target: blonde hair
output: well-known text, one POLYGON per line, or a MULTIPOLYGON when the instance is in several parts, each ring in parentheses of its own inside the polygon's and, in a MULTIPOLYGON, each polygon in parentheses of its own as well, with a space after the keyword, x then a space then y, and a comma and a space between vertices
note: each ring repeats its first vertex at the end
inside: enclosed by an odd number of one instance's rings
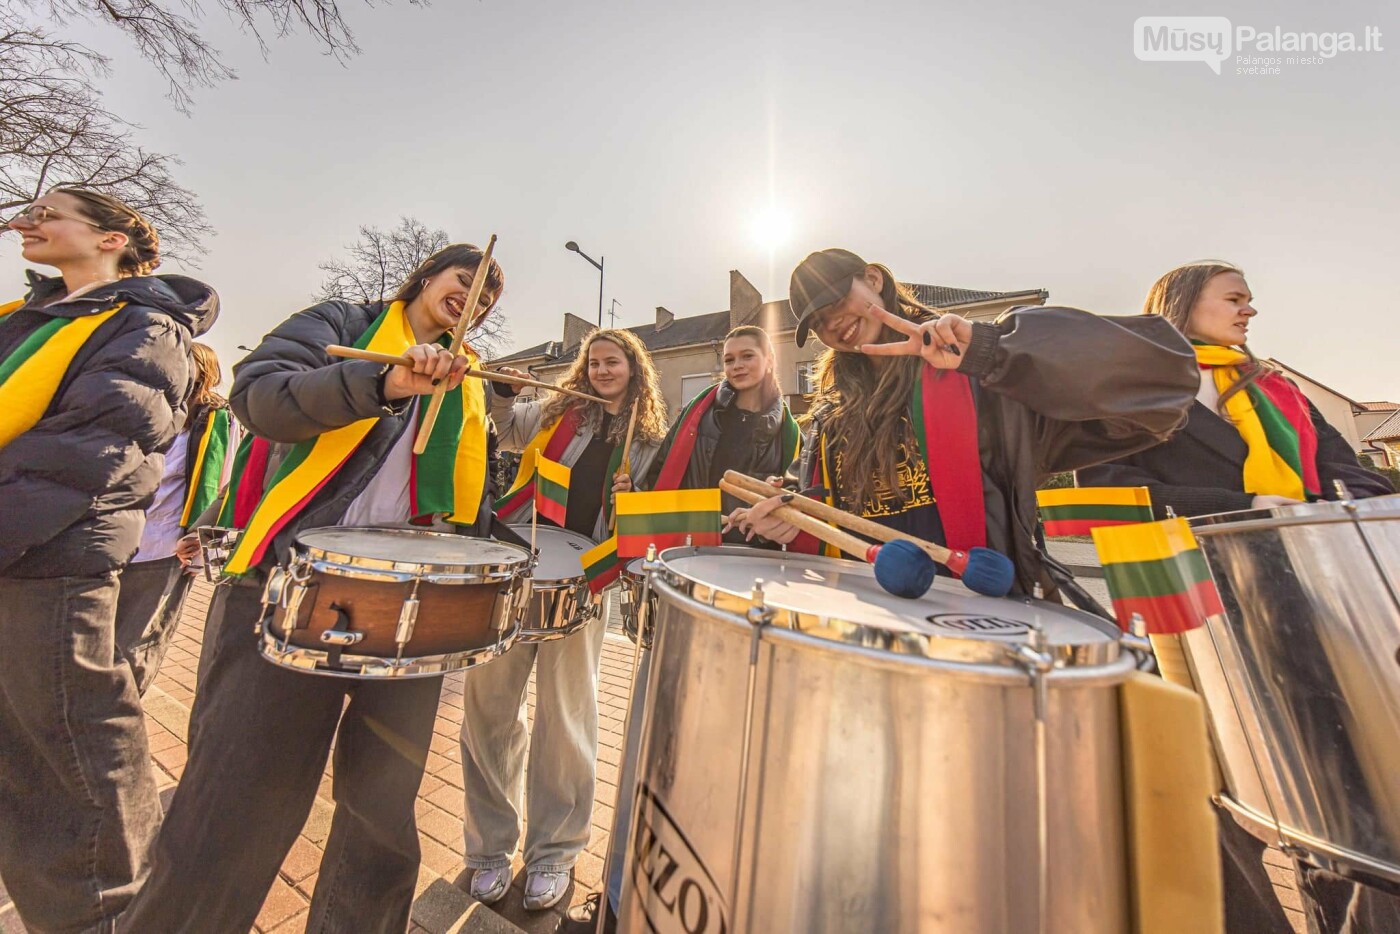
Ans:
POLYGON ((80 187, 56 187, 50 192, 65 195, 81 202, 84 217, 102 230, 123 233, 129 241, 118 260, 118 273, 125 277, 147 275, 160 265, 160 238, 153 224, 141 214, 117 198, 92 189, 80 187))
POLYGON ((191 345, 192 371, 192 382, 188 405, 222 409, 228 405, 227 400, 216 391, 216 387, 222 382, 222 373, 220 363, 213 348, 203 343, 193 341, 191 345))
MULTIPOLYGON (((665 436, 669 426, 665 402, 660 387, 659 378, 649 352, 639 339, 629 331, 617 329, 594 330, 581 344, 577 356, 560 383, 561 387, 591 394, 595 392, 588 378, 589 351, 596 342, 603 340, 618 346, 628 360, 630 372, 626 401, 622 409, 613 420, 607 440, 614 444, 623 444, 634 407, 638 410, 634 439, 648 443, 659 443, 665 436)), ((595 432, 601 428, 604 411, 601 403, 577 400, 560 393, 551 393, 542 406, 543 425, 552 424, 572 407, 580 407, 586 425, 595 432)))

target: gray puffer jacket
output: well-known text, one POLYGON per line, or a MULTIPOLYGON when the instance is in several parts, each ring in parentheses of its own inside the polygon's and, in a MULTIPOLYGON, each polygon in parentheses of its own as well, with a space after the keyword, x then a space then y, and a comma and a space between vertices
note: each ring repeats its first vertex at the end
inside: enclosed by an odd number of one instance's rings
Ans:
POLYGON ((26 305, 0 319, 0 361, 11 355, 34 331, 57 318, 75 319, 105 311, 124 301, 125 308, 98 327, 75 355, 41 421, 0 449, 0 577, 29 578, 104 575, 121 569, 136 552, 144 528, 146 508, 152 503, 164 468, 164 453, 183 423, 190 379, 189 342, 212 325, 218 313, 218 297, 207 285, 183 276, 131 277, 100 287, 71 300, 53 300, 66 292, 62 278, 31 274, 26 305))

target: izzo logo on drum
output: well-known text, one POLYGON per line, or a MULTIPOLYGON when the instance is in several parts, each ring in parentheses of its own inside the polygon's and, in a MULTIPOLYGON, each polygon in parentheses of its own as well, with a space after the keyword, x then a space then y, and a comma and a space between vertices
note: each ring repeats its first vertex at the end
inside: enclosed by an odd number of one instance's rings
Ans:
POLYGON ((963 614, 935 614, 927 617, 928 622, 938 627, 958 633, 974 635, 1008 636, 1022 634, 1028 632, 1028 626, 1023 622, 990 616, 963 614))
POLYGON ((651 930, 659 934, 682 932, 686 934, 727 934, 727 907, 718 887, 700 858, 659 800, 645 784, 639 788, 639 817, 632 842, 633 882, 640 894, 640 902, 651 930))

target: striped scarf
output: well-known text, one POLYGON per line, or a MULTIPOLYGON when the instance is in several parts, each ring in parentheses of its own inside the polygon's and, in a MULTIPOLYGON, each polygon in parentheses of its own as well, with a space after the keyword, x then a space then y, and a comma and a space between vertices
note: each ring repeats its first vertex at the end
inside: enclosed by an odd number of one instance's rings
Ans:
MULTIPOLYGON (((688 403, 672 428, 668 439, 670 446, 666 459, 662 466, 654 490, 675 490, 680 488, 694 451, 700 424, 716 398, 720 384, 716 384, 698 395, 688 403)), ((780 447, 782 464, 775 472, 780 473, 792 463, 800 449, 800 430, 786 403, 782 403, 783 413, 780 447)))
MULTIPOLYGON (((240 449, 235 465, 236 479, 226 492, 221 518, 231 511, 236 521, 247 511, 245 530, 224 571, 236 576, 259 564, 272 540, 309 502, 343 466, 380 419, 362 419, 296 444, 278 467, 264 491, 244 486, 250 482, 258 484, 266 466, 270 446, 265 439, 252 439, 240 449)), ((424 454, 414 456, 410 485, 412 522, 424 523, 440 515, 449 523, 469 525, 476 522, 486 479, 487 435, 485 389, 480 381, 465 378, 458 391, 445 395, 437 422, 424 454)), ((393 302, 353 344, 358 348, 398 355, 416 343, 401 302, 393 302)), ((417 406, 419 425, 427 405, 417 406)))
MULTIPOLYGON (((559 419, 549 426, 537 432, 522 452, 520 464, 509 491, 496 502, 496 511, 500 517, 509 518, 519 510, 533 503, 537 484, 537 468, 540 457, 562 464, 563 454, 583 426, 583 410, 581 406, 571 406, 559 419)), ((614 445, 603 480, 602 510, 605 521, 611 526, 613 507, 611 492, 613 480, 622 467, 623 445, 614 445)))
MULTIPOLYGON (((211 506, 219 494, 225 461, 229 454, 232 420, 227 407, 205 409, 204 424, 191 461, 187 493, 180 521, 181 527, 188 528, 191 522, 211 506)), ((193 424, 198 427, 197 419, 193 424)))
MULTIPOLYGON (((124 301, 107 310, 77 318, 53 317, 32 332, 0 362, 0 449, 37 424, 48 409, 73 360, 93 333, 124 306, 124 301)), ((0 320, 25 305, 24 299, 0 306, 0 320)))
MULTIPOLYGON (((1302 501, 1320 498, 1321 488, 1317 468, 1317 435, 1306 398, 1294 384, 1279 374, 1267 372, 1225 402, 1225 413, 1249 448, 1243 470, 1244 491, 1253 495, 1281 496, 1302 501)), ((1242 377, 1242 366, 1250 360, 1246 353, 1233 347, 1194 344, 1199 368, 1209 371, 1221 396, 1242 377)))

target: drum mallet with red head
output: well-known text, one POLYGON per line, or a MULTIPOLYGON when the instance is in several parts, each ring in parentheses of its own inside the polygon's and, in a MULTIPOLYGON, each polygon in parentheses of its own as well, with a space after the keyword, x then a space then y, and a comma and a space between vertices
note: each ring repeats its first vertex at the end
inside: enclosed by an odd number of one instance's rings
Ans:
MULTIPOLYGON (((936 562, 921 550, 901 541, 887 545, 870 544, 844 531, 834 528, 788 504, 774 508, 772 515, 799 528, 829 545, 849 554, 861 556, 874 567, 876 580, 887 592, 906 598, 918 598, 928 591, 936 574, 936 562)), ((773 495, 754 492, 721 479, 720 490, 754 506, 773 495)))
MULTIPOLYGON (((808 497, 796 496, 791 502, 791 506, 812 517, 830 522, 886 544, 880 553, 887 555, 884 569, 893 579, 894 587, 881 582, 891 593, 901 593, 895 588, 903 581, 913 581, 925 571, 926 565, 921 557, 945 565, 969 589, 980 594, 998 597, 1008 595, 1014 582, 1014 565, 1008 557, 992 549, 976 547, 966 551, 947 548, 890 528, 808 497)), ((734 471, 727 471, 724 480, 754 495, 771 496, 775 489, 762 481, 734 471)), ((862 553, 838 546, 854 555, 862 553)), ((883 568, 876 566, 877 579, 883 568)))

